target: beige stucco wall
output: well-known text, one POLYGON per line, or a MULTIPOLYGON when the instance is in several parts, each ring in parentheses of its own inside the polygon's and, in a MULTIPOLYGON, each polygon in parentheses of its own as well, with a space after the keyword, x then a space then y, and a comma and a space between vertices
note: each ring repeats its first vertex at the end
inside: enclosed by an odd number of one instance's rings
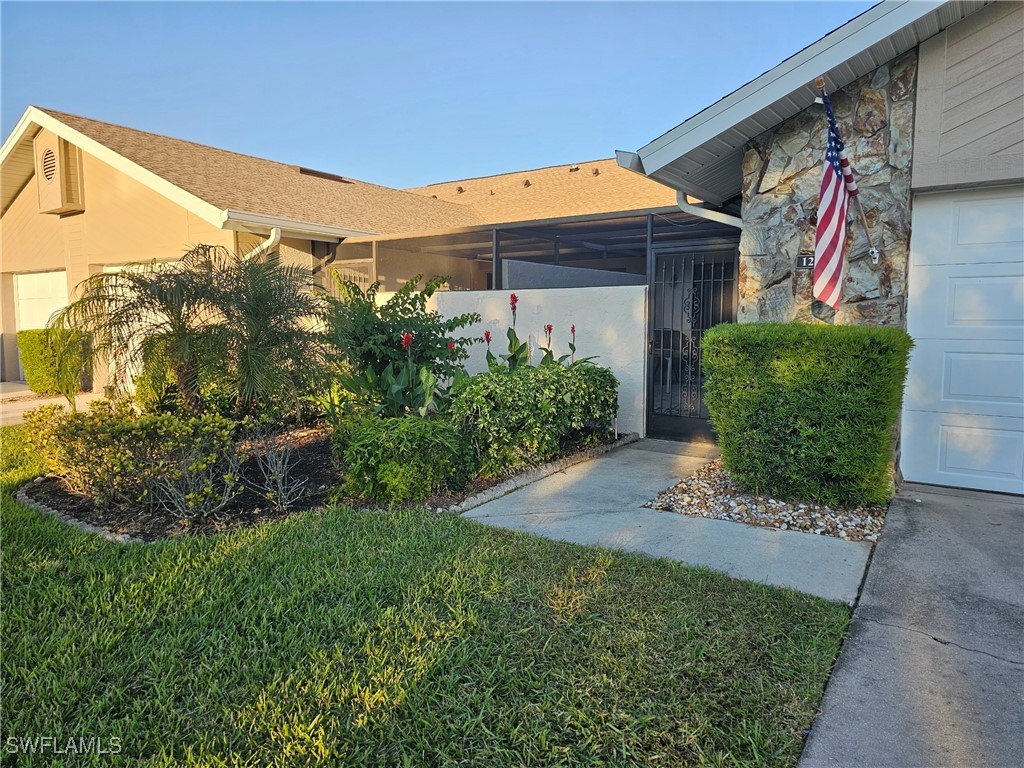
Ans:
POLYGON ((0 219, 0 286, 4 299, 0 319, 4 350, 4 378, 13 378, 17 373, 13 297, 6 288, 15 273, 66 269, 69 296, 78 283, 104 266, 151 260, 174 260, 197 243, 217 244, 234 248, 235 233, 219 229, 88 154, 83 154, 84 212, 62 216, 39 213, 36 179, 32 178, 0 219))
POLYGON ((950 188, 982 184, 1018 182, 1024 179, 1024 2, 998 2, 988 6, 922 43, 920 53, 917 117, 914 134, 912 186, 915 190, 950 188))
MULTIPOLYGON (((310 241, 302 239, 283 237, 276 248, 280 254, 283 262, 292 265, 312 269, 315 263, 312 254, 312 245, 310 241)), ((237 232, 234 248, 238 253, 246 253, 267 242, 268 236, 256 234, 244 232, 237 232)))

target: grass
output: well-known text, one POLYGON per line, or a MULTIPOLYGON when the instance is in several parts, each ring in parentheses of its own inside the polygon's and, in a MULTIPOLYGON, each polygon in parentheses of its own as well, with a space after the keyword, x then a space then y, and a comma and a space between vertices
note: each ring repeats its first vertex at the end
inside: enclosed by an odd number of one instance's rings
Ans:
POLYGON ((25 430, 22 425, 0 426, 0 492, 7 493, 11 492, 43 471, 42 465, 28 446, 25 430))
MULTIPOLYGON (((222 536, 123 546, 81 533, 18 505, 5 494, 1 516, 3 613, 0 694, 4 738, 48 735, 120 740, 121 756, 96 758, 96 764, 196 765, 519 766, 793 765, 849 620, 846 607, 680 565, 548 541, 417 510, 355 511, 340 507, 222 536)), ((36 470, 8 455, 9 432, 4 431, 4 487, 36 470)), ((31 756, 4 755, 5 761, 33 765, 31 756)))

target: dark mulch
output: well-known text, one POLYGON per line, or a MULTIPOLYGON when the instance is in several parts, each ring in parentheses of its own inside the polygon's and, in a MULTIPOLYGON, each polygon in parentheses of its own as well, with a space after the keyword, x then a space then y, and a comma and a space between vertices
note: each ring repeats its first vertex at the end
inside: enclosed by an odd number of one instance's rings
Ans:
MULTIPOLYGON (((91 498, 72 492, 61 478, 53 476, 41 478, 26 488, 29 497, 50 507, 75 520, 102 528, 116 535, 125 535, 146 541, 190 535, 209 535, 258 525, 321 507, 330 500, 343 502, 357 508, 375 508, 380 506, 362 500, 338 495, 337 489, 345 478, 331 459, 329 432, 318 428, 293 431, 288 437, 294 446, 292 476, 298 481, 305 480, 306 494, 285 511, 274 508, 258 493, 246 489, 216 515, 192 520, 178 519, 169 511, 141 506, 121 509, 99 507, 91 498)), ((461 491, 438 492, 430 495, 423 506, 433 509, 447 509, 508 480, 511 476, 475 478, 461 491)), ((252 459, 242 466, 243 478, 258 472, 252 459)), ((556 461, 572 456, 580 451, 567 451, 551 460, 556 461)), ((607 443, 615 442, 617 436, 608 438, 607 443)))
MULTIPOLYGON (((305 480, 305 494, 285 512, 267 504, 265 499, 256 492, 245 490, 217 515, 195 520, 180 520, 168 511, 143 507, 120 509, 99 507, 88 497, 71 492, 61 478, 49 476, 26 488, 29 497, 81 522, 92 524, 118 535, 123 534, 147 541, 190 534, 199 535, 218 533, 257 525, 323 506, 333 488, 340 484, 343 478, 331 460, 329 434, 321 429, 305 429, 293 432, 289 437, 294 446, 292 475, 296 481, 305 480)), ((243 476, 256 472, 255 463, 251 460, 242 466, 243 476)))

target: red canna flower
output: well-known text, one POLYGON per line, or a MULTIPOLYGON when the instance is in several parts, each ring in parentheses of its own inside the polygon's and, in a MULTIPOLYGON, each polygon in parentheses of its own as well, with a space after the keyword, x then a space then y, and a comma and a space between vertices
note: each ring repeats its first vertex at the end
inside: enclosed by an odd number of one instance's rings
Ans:
POLYGON ((575 326, 573 323, 571 326, 571 333, 573 337, 575 337, 576 331, 575 326))
POLYGON ((485 330, 483 336, 484 340, 488 346, 491 342, 492 338, 491 332, 489 330, 485 330))
POLYGON ((510 296, 510 306, 513 313, 516 313, 517 304, 519 300, 516 294, 512 293, 510 296))
POLYGON ((404 332, 402 335, 401 341, 403 349, 407 349, 411 346, 413 339, 413 335, 409 332, 404 332))
POLYGON ((455 342, 453 341, 448 341, 447 345, 447 349, 449 353, 453 352, 453 351, 455 347, 455 342))
POLYGON ((553 325, 549 324, 548 323, 545 327, 545 332, 550 335, 552 333, 553 329, 553 325))

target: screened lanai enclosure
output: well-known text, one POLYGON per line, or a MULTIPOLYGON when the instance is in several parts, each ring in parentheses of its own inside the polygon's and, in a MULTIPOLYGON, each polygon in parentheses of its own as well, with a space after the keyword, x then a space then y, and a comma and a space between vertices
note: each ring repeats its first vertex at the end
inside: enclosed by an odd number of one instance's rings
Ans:
POLYGON ((450 275, 451 290, 513 290, 647 284, 648 288, 647 433, 652 436, 679 439, 710 436, 701 369, 701 341, 704 331, 716 324, 736 320, 738 229, 684 213, 677 208, 472 227, 448 232, 348 239, 326 261, 344 277, 363 284, 380 280, 382 291, 395 290, 415 273, 450 275))

